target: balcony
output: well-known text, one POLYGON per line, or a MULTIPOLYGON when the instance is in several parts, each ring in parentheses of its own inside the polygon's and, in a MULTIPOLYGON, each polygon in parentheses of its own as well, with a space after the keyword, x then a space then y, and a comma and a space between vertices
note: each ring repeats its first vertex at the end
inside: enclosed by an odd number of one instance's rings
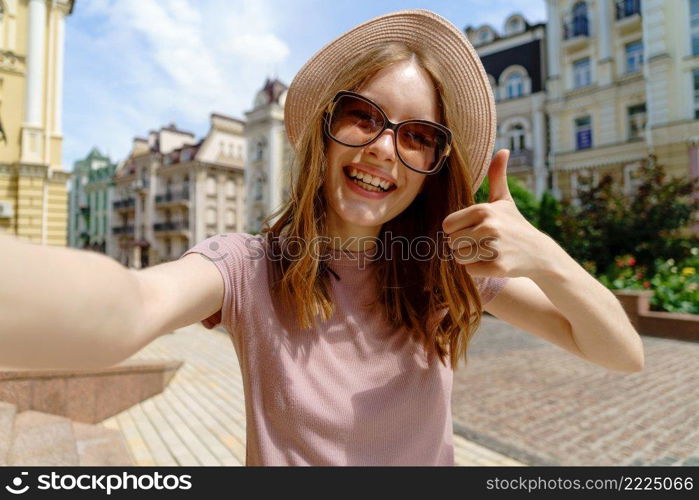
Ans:
POLYGON ((174 204, 183 204, 187 205, 189 201, 189 190, 187 189, 182 191, 170 192, 163 194, 156 195, 155 200, 156 205, 174 204))
POLYGON ((114 226, 112 227, 112 231, 114 235, 133 235, 134 233, 134 226, 132 225, 126 225, 124 226, 114 226))
POLYGON ((155 223, 153 227, 155 232, 178 231, 189 231, 189 226, 187 221, 166 221, 168 222, 155 223))
POLYGON ((113 206, 114 210, 133 210, 135 206, 135 198, 126 198, 126 199, 114 201, 113 206))
POLYGON ((587 45, 590 35, 588 17, 579 17, 570 22, 567 22, 563 24, 564 43, 563 44, 566 51, 573 52, 587 45))
POLYGON ((615 27, 619 36, 624 36, 634 32, 640 32, 642 28, 640 2, 640 0, 618 0, 615 5, 616 9, 616 20, 615 27))
POLYGON ((617 0, 615 5, 616 19, 618 21, 637 15, 640 16, 641 14, 641 9, 640 0, 617 0))
POLYGON ((512 168, 514 170, 525 170, 533 165, 533 151, 530 149, 523 149, 519 150, 512 150, 508 162, 508 168, 512 168))

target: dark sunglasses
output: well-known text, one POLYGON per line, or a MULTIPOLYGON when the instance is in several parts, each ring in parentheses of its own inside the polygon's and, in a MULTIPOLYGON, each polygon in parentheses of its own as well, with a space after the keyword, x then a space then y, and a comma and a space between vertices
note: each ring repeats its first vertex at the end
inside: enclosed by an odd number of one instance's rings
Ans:
POLYGON ((397 156, 405 166, 416 172, 429 175, 437 173, 444 164, 451 150, 452 136, 450 129, 441 124, 432 121, 415 119, 395 123, 389 120, 385 112, 376 103, 365 97, 352 91, 339 91, 328 106, 324 116, 325 125, 324 130, 329 137, 340 144, 351 147, 364 147, 377 140, 387 128, 394 132, 394 145, 397 156))

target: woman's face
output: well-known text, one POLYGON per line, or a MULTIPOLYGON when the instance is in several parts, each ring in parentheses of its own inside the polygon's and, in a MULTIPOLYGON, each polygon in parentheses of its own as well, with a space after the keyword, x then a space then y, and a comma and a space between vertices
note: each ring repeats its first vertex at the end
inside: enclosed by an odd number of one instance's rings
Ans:
MULTIPOLYGON (((342 145, 328 138, 326 152, 328 171, 323 190, 329 205, 328 222, 330 228, 354 235, 378 235, 382 224, 399 215, 414 199, 425 181, 425 176, 405 167, 396 154, 394 132, 387 129, 372 143, 363 147, 350 147, 342 145), (396 189, 380 194, 364 191, 351 181, 344 171, 347 166, 375 174, 396 183, 396 189)), ((357 92, 370 99, 381 107, 391 121, 398 122, 410 119, 419 119, 439 121, 438 98, 434 85, 428 73, 414 62, 404 61, 383 68, 357 92)))

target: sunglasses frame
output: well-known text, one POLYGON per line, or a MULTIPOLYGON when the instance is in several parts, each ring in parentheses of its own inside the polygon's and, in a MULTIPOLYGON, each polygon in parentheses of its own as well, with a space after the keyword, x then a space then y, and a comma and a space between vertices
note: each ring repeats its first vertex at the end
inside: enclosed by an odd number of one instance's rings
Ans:
POLYGON ((408 168, 418 173, 425 175, 434 175, 440 171, 451 151, 452 137, 452 133, 450 129, 443 125, 433 121, 417 119, 406 120, 398 123, 392 122, 380 106, 368 98, 354 92, 344 90, 338 92, 327 107, 324 116, 324 130, 327 136, 336 142, 345 146, 352 147, 366 147, 375 141, 388 129, 392 130, 394 134, 394 144, 395 152, 400 161, 408 168), (334 137, 330 130, 331 117, 340 98, 345 96, 350 96, 364 101, 379 111, 383 118, 384 124, 382 128, 374 138, 363 144, 359 145, 353 145, 345 143, 334 137), (417 169, 407 164, 402 158, 398 149, 398 128, 404 125, 414 123, 426 124, 437 128, 445 133, 447 138, 445 150, 442 153, 435 167, 428 171, 417 169))

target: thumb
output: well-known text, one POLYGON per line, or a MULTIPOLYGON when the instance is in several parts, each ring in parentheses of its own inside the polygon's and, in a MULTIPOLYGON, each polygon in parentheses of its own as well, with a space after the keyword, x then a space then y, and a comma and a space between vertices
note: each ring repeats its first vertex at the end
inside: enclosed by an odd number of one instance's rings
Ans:
POLYGON ((509 191, 506 174, 507 164, 510 155, 510 151, 506 149, 501 149, 492 160, 488 173, 489 185, 489 202, 493 202, 499 200, 513 200, 509 191))

